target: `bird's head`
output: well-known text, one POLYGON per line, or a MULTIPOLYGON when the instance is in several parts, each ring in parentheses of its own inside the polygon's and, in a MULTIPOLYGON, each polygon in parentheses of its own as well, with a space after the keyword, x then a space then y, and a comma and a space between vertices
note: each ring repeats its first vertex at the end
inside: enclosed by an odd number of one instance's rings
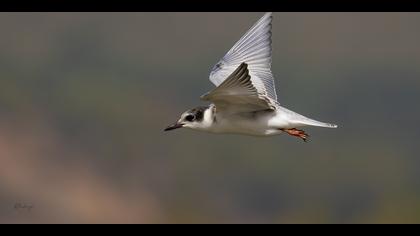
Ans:
POLYGON ((191 109, 183 113, 178 121, 164 129, 164 131, 168 131, 183 127, 188 128, 200 130, 203 130, 209 127, 209 121, 207 117, 206 118, 208 110, 209 112, 209 107, 199 107, 191 109))

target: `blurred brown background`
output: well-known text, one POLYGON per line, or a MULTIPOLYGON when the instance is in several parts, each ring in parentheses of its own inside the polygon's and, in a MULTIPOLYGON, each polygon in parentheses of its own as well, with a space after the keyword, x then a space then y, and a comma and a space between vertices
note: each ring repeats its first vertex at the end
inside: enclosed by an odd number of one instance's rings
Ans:
POLYGON ((210 69, 263 13, 0 13, 0 223, 420 223, 420 160, 418 154, 420 132, 417 123, 420 119, 420 13, 275 13, 273 25, 273 70, 280 102, 290 109, 319 120, 337 123, 340 129, 306 128, 312 138, 309 144, 285 135, 268 138, 209 134, 186 130, 163 133, 163 128, 177 119, 181 112, 202 103, 198 97, 213 87, 208 78, 210 69))

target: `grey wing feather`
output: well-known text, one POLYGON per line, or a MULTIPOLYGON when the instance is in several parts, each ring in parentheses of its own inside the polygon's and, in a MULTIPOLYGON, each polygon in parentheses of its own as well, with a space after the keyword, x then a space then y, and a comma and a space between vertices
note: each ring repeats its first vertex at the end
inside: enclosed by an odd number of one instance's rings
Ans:
POLYGON ((223 109, 229 106, 229 110, 236 112, 241 111, 251 111, 271 109, 276 109, 270 102, 271 101, 266 99, 260 95, 255 87, 252 82, 249 73, 248 66, 246 63, 242 63, 236 70, 223 81, 220 85, 210 92, 200 97, 204 100, 208 100, 214 102, 216 105, 217 109, 223 109))
POLYGON ((274 83, 274 79, 271 70, 271 57, 272 53, 271 42, 271 31, 272 13, 266 13, 257 23, 248 30, 245 34, 213 68, 210 74, 210 79, 217 87, 243 62, 248 64, 249 73, 252 83, 255 87, 260 95, 263 95, 277 102, 277 97, 274 83))

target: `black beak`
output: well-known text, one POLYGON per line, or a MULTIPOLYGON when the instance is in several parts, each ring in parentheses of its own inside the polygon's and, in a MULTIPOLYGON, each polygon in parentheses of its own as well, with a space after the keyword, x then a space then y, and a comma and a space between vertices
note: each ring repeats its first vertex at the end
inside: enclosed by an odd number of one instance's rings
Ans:
POLYGON ((172 125, 171 125, 164 129, 164 131, 168 131, 180 128, 184 127, 182 126, 184 125, 180 123, 176 123, 172 125))

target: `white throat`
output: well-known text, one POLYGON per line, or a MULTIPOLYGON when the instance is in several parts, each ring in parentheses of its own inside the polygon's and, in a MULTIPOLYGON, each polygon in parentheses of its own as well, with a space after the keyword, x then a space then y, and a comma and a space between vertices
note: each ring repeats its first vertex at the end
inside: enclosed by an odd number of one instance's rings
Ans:
POLYGON ((210 130, 214 124, 216 120, 215 119, 215 105, 213 104, 211 104, 204 112, 203 120, 201 121, 201 125, 204 130, 210 130))

